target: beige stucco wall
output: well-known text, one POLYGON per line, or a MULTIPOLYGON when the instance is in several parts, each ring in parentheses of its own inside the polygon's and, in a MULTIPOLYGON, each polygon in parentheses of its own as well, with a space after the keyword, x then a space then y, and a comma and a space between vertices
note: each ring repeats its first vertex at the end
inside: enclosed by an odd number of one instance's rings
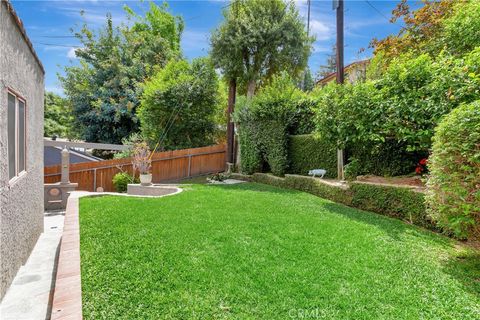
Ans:
POLYGON ((0 7, 0 170, 0 299, 2 298, 21 265, 25 263, 39 236, 43 229, 43 133, 44 91, 44 75, 41 67, 34 57, 5 3, 1 0, 0 7), (26 165, 27 172, 13 183, 9 182, 8 173, 7 150, 7 88, 13 89, 26 100, 26 131, 27 158, 26 165))

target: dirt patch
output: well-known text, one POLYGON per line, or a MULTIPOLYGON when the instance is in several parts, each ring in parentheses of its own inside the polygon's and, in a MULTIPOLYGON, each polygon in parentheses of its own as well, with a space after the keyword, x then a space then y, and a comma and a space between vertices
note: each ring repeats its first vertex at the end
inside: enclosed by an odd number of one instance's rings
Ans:
POLYGON ((391 177, 383 177, 372 175, 366 175, 364 176, 358 176, 357 181, 373 183, 384 184, 396 185, 407 186, 422 187, 426 187, 420 176, 413 176, 391 177))

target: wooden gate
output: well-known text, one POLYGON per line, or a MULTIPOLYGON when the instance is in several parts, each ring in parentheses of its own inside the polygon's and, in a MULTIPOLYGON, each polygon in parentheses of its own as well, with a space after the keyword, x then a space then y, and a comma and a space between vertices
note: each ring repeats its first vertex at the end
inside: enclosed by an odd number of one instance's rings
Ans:
MULTIPOLYGON (((211 146, 154 153, 152 159, 152 181, 155 183, 167 182, 212 173, 224 171, 226 158, 226 146, 223 144, 211 146)), ((115 191, 113 186, 112 179, 115 174, 122 171, 126 171, 132 174, 132 159, 130 158, 90 162, 70 164, 70 182, 78 183, 78 190, 95 191, 98 187, 102 187, 105 192, 115 191)), ((61 176, 61 165, 44 167, 44 183, 51 183, 60 182, 61 176)))

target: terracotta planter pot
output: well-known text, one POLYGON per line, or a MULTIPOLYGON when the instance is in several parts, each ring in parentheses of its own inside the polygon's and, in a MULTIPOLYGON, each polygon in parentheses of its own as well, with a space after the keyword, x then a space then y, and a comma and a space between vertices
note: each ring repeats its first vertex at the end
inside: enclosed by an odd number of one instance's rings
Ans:
POLYGON ((151 185, 152 178, 152 174, 150 173, 148 174, 140 174, 140 179, 141 185, 142 185, 146 186, 151 185))

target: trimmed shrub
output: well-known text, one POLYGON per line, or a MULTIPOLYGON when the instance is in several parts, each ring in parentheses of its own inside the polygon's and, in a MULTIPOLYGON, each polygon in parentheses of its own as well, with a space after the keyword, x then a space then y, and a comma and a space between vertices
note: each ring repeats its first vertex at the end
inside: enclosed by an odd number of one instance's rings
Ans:
POLYGON ((256 173, 252 175, 252 180, 255 182, 266 184, 278 187, 284 188, 286 187, 285 182, 285 178, 277 177, 273 175, 269 174, 261 173, 256 173))
POLYGON ((357 182, 351 183, 351 191, 353 196, 352 201, 352 206, 363 210, 370 211, 396 218, 430 229, 436 230, 434 222, 427 216, 425 205, 425 197, 424 193, 413 190, 406 187, 400 187, 376 185, 357 182))
POLYGON ((294 85, 292 78, 286 72, 273 77, 271 82, 250 99, 242 97, 238 100, 237 107, 234 117, 239 129, 241 167, 242 173, 250 174, 261 169, 265 161, 274 175, 281 176, 285 173, 288 167, 288 135, 294 123, 307 127, 310 125, 304 123, 305 113, 310 112, 310 105, 305 105, 299 110, 297 105, 304 94, 294 85))
POLYGON ((116 174, 115 174, 112 180, 116 192, 122 193, 127 191, 127 185, 133 183, 140 183, 139 179, 132 176, 129 173, 125 172, 120 172, 116 174))
POLYGON ((337 159, 336 156, 336 146, 312 134, 308 134, 304 135, 289 136, 288 156, 290 165, 289 172, 296 174, 307 175, 309 170, 321 168, 327 170, 326 177, 336 178, 337 159))
POLYGON ((436 129, 432 151, 429 163, 430 176, 427 185, 429 189, 427 199, 429 213, 439 224, 457 237, 463 239, 480 236, 480 100, 476 102, 458 107, 443 119, 436 129))
POLYGON ((335 202, 342 203, 346 205, 351 205, 351 195, 348 188, 344 188, 336 186, 330 185, 326 181, 321 179, 303 176, 295 175, 286 175, 285 179, 285 183, 288 188, 290 188, 306 192, 335 202))
POLYGON ((274 186, 302 191, 342 204, 364 210, 373 212, 395 218, 435 231, 440 230, 432 219, 427 215, 425 205, 425 193, 407 187, 399 187, 357 182, 353 182, 343 187, 341 186, 332 185, 328 180, 296 175, 285 175, 285 178, 280 178, 269 174, 257 173, 252 176, 239 175, 235 177, 243 180, 256 182, 274 186))

